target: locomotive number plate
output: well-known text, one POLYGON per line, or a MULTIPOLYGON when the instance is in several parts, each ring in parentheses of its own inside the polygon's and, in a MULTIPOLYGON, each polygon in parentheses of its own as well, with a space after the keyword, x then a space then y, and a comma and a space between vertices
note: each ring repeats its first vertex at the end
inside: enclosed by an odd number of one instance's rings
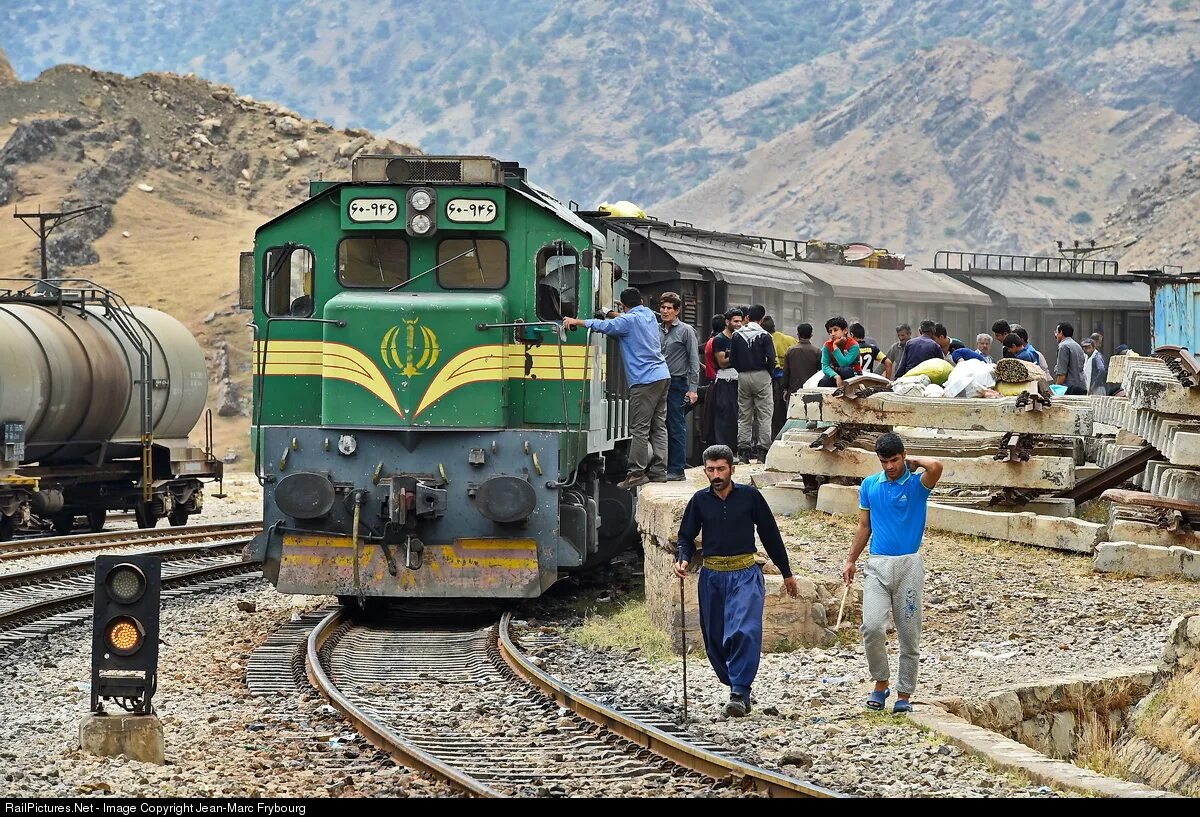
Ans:
POLYGON ((347 212, 350 220, 354 222, 390 222, 396 220, 399 210, 397 203, 391 199, 383 198, 357 198, 351 200, 348 205, 347 212))
POLYGON ((455 198, 446 203, 446 216, 449 221, 457 223, 490 223, 496 220, 498 209, 496 202, 484 199, 455 198))

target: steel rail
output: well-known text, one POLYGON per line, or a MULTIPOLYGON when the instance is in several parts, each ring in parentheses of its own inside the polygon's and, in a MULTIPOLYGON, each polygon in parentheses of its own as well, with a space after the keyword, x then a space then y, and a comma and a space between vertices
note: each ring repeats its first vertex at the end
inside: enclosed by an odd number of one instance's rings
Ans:
POLYGON ((321 651, 342 625, 349 620, 345 608, 338 608, 325 617, 312 631, 307 639, 305 667, 309 682, 332 706, 346 716, 356 730, 375 746, 401 764, 432 774, 449 782, 467 793, 482 797, 499 797, 504 796, 485 784, 449 765, 397 734, 386 725, 367 714, 341 692, 325 671, 321 661, 321 651))
POLYGON ((744 791, 756 791, 771 797, 811 797, 834 798, 842 795, 811 783, 776 773, 694 745, 678 736, 632 718, 581 693, 535 666, 513 642, 510 630, 512 613, 505 612, 499 626, 499 644, 502 657, 517 675, 556 701, 559 705, 645 749, 693 771, 717 779, 732 776, 744 791))
POLYGON ((53 537, 40 537, 17 540, 0 543, 0 560, 10 560, 51 553, 83 552, 113 547, 125 547, 151 543, 159 539, 175 541, 192 541, 226 535, 251 535, 261 530, 261 522, 246 520, 228 523, 219 523, 181 530, 176 528, 164 529, 132 529, 53 537))
MULTIPOLYGON (((34 621, 63 613, 87 608, 93 603, 93 589, 42 600, 0 614, 0 632, 22 627, 34 621)), ((185 587, 190 584, 236 574, 256 572, 262 567, 260 562, 232 561, 175 574, 162 579, 162 590, 170 590, 185 587)))
MULTIPOLYGON (((673 735, 586 697, 531 664, 513 641, 510 631, 511 614, 507 613, 492 629, 492 645, 513 680, 529 683, 528 692, 548 698, 623 741, 631 752, 646 751, 655 758, 713 781, 731 781, 735 789, 775 797, 842 797, 836 792, 739 761, 695 745, 680 735, 673 735)), ((346 716, 361 735, 401 764, 438 776, 470 794, 493 797, 507 796, 445 761, 379 721, 341 691, 327 673, 322 661, 329 661, 328 646, 343 635, 351 617, 343 608, 329 613, 310 633, 306 647, 306 672, 310 682, 329 703, 346 716)))
MULTIPOLYGON (((0 575, 0 592, 49 581, 87 575, 93 571, 94 559, 84 559, 76 561, 47 566, 28 570, 0 575)), ((184 559, 210 555, 218 555, 232 548, 244 547, 250 541, 247 537, 228 541, 197 545, 189 545, 152 551, 148 553, 170 559, 184 559)))

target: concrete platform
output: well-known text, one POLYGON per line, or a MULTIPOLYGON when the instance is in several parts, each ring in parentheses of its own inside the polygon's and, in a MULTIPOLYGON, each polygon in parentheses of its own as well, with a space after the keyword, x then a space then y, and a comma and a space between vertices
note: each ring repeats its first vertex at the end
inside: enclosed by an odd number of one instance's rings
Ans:
MULTIPOLYGON (((991 488, 1000 486, 1055 491, 1071 488, 1076 484, 1074 458, 1036 456, 1025 462, 998 462, 989 456, 971 458, 939 457, 944 466, 941 482, 945 484, 991 488)), ((879 459, 874 452, 852 447, 832 452, 811 448, 809 444, 818 436, 814 433, 793 431, 772 445, 766 459, 766 466, 772 470, 796 473, 861 479, 880 471, 879 459)))
MULTIPOLYGON (((927 513, 927 528, 1083 554, 1092 554, 1105 529, 1104 525, 1083 520, 1025 513, 984 511, 929 502, 927 513)), ((856 516, 859 511, 857 487, 827 484, 821 487, 818 494, 817 509, 826 513, 856 516)))
POLYGON ((1043 411, 1025 411, 1016 407, 1017 398, 973 399, 947 398, 930 399, 883 393, 853 400, 832 396, 831 389, 813 389, 799 392, 790 399, 788 419, 882 426, 912 426, 999 432, 1017 432, 1047 435, 1086 436, 1092 433, 1093 408, 1090 402, 1070 402, 1058 397, 1043 411))
MULTIPOLYGON (((636 518, 643 544, 646 604, 652 623, 669 635, 676 651, 685 643, 690 650, 703 650, 698 614, 697 587, 698 564, 693 564, 684 583, 684 599, 682 612, 680 606, 680 581, 673 570, 679 522, 692 495, 707 485, 700 468, 688 470, 688 481, 647 485, 640 489, 636 518)), ((767 596, 764 612, 764 650, 773 651, 829 645, 837 639, 834 629, 844 585, 837 575, 822 576, 793 569, 800 586, 800 594, 795 600, 787 596, 780 576, 761 548, 760 542, 758 558, 763 565, 767 596)), ((847 599, 844 621, 861 621, 861 591, 852 588, 847 599)), ((765 490, 792 491, 772 506, 778 516, 784 513, 785 499, 803 503, 801 490, 773 486, 765 490)), ((744 469, 734 473, 740 481, 749 481, 751 472, 744 469)))

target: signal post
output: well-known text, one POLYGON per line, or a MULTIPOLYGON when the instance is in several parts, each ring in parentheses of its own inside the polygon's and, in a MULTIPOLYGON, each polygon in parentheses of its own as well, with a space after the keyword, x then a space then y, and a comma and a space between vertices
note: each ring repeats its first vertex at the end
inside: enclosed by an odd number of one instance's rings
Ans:
POLYGON ((165 763, 162 723, 152 708, 152 697, 156 689, 161 578, 161 564, 158 556, 139 554, 123 556, 98 556, 95 560, 95 575, 91 691, 91 711, 80 723, 80 746, 84 751, 101 756, 125 755, 134 760, 159 764, 165 763), (105 700, 112 702, 111 712, 105 709, 105 700))

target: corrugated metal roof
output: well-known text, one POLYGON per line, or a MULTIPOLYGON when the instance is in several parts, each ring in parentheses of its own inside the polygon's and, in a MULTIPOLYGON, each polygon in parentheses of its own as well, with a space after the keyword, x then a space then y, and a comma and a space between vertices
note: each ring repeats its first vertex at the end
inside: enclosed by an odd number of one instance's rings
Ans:
POLYGON ((816 293, 810 281, 797 265, 761 249, 699 239, 674 233, 650 231, 650 239, 673 258, 680 266, 709 271, 719 280, 748 286, 769 287, 810 295, 816 293))
POLYGON ((1119 281, 1080 277, 1070 279, 997 276, 993 275, 966 275, 965 278, 977 286, 995 293, 1004 299, 1009 307, 1045 307, 1150 310, 1150 290, 1146 283, 1139 281, 1119 281))
POLYGON ((922 303, 944 303, 951 302, 964 304, 991 305, 991 299, 987 294, 947 276, 918 269, 892 270, 810 262, 797 262, 798 266, 809 276, 832 287, 834 297, 877 299, 922 303))

